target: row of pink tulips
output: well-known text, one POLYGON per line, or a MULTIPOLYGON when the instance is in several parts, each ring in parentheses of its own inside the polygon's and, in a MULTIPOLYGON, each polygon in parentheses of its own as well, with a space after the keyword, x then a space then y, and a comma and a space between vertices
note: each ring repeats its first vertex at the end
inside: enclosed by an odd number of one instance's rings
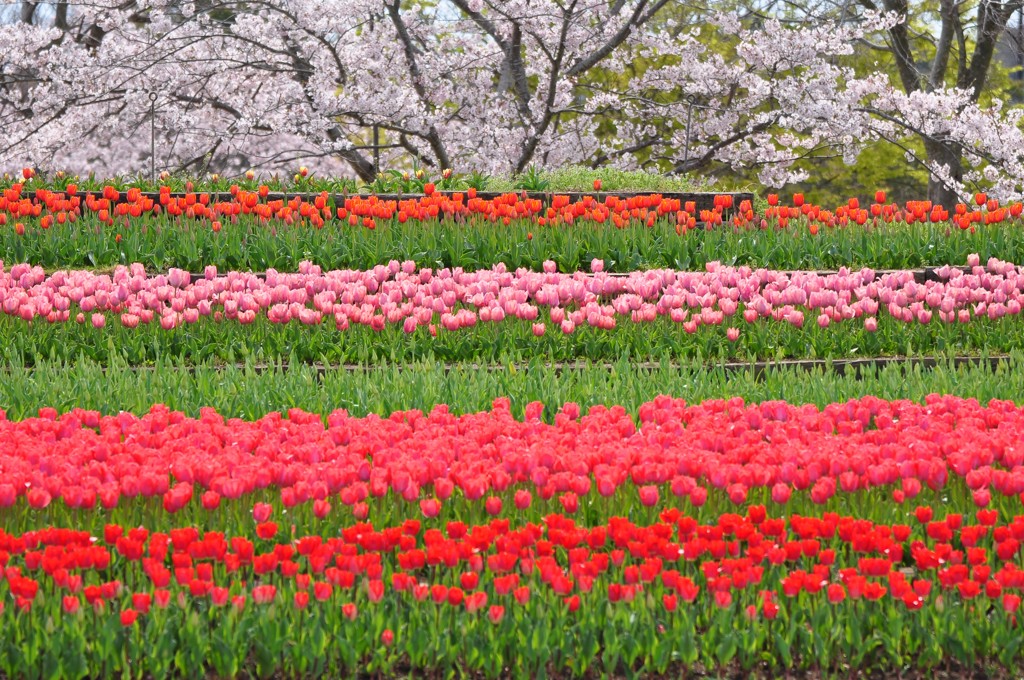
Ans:
POLYGON ((257 421, 227 420, 209 408, 197 420, 158 405, 142 418, 126 412, 113 417, 79 409, 60 415, 52 408, 23 421, 0 420, 0 507, 13 506, 23 494, 31 507, 44 508, 59 497, 69 507, 117 506, 121 497, 162 497, 165 511, 175 512, 199 496, 207 509, 268 487, 276 488, 285 507, 315 501, 328 513, 331 499, 348 507, 391 494, 417 504, 423 515, 436 516, 453 493, 496 514, 513 502, 521 510, 531 505, 534 493, 547 500, 557 496, 565 512, 574 512, 591 492, 607 498, 632 485, 640 505, 654 507, 669 493, 699 506, 708 499, 708 487, 723 489, 734 504, 745 503, 753 490, 784 504, 795 490, 808 490, 814 503, 825 503, 836 494, 893 485, 897 500, 944 487, 951 475, 964 479, 976 506, 988 506, 993 492, 1007 496, 1024 493, 1024 409, 1006 401, 982 406, 973 400, 937 395, 924 404, 868 398, 819 408, 775 402, 747 405, 740 399, 693 404, 663 396, 639 408, 639 426, 622 407, 595 406, 582 418, 577 404, 567 403, 550 424, 541 421, 542 404, 530 403, 522 420, 513 417, 507 399, 496 399, 492 411, 456 416, 440 405, 429 414, 412 411, 355 419, 339 409, 325 418, 293 409, 286 418, 274 412, 257 421))
POLYGON ((267 272, 265 277, 239 272, 221 274, 211 266, 197 280, 181 269, 150 277, 139 264, 117 268, 112 275, 80 271, 46 273, 40 268, 21 263, 6 271, 0 262, 0 307, 5 315, 56 322, 74 319, 103 327, 108 314, 117 315, 128 328, 157 320, 167 329, 209 316, 251 323, 260 314, 279 324, 295 320, 311 325, 332 318, 340 330, 355 322, 380 329, 387 324, 401 324, 407 332, 435 323, 436 314, 446 331, 511 318, 535 321, 535 334, 545 332, 544 317, 568 334, 581 324, 610 329, 624 316, 635 322, 649 322, 666 315, 692 333, 702 324, 718 325, 739 314, 749 324, 766 317, 801 326, 809 315, 821 326, 850 319, 863 319, 864 326, 874 331, 880 309, 903 322, 929 323, 935 314, 944 322, 967 322, 974 317, 996 318, 1020 314, 1024 298, 1024 268, 992 258, 984 267, 972 256, 970 273, 948 266, 938 271, 942 280, 918 284, 910 271, 879 275, 868 269, 824 275, 708 265, 706 272, 646 271, 619 277, 603 274, 600 261, 593 263, 594 273, 559 274, 551 262, 545 272, 507 271, 503 265, 480 271, 418 269, 413 262, 383 264, 368 271, 324 271, 306 262, 297 273, 267 272))

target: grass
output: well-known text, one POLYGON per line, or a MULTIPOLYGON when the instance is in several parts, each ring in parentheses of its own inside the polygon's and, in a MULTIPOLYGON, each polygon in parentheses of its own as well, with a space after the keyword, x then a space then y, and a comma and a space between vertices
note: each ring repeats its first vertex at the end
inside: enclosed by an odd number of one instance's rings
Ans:
POLYGON ((0 374, 0 405, 11 419, 31 417, 42 407, 53 407, 62 412, 81 407, 114 415, 123 410, 143 414, 158 402, 197 418, 201 407, 211 406, 226 417, 258 418, 269 412, 297 408, 323 415, 342 407, 354 416, 417 409, 427 412, 438 404, 447 404, 453 412, 466 413, 489 409, 494 398, 510 397, 513 411, 519 417, 528 402, 542 401, 548 422, 565 402, 576 402, 585 410, 594 404, 618 404, 634 414, 641 405, 663 393, 691 401, 739 397, 751 403, 778 399, 793 403, 812 403, 821 406, 867 395, 922 402, 927 394, 938 393, 974 398, 984 403, 992 399, 1024 401, 1024 354, 1016 353, 996 365, 959 365, 943 360, 934 367, 868 366, 857 375, 841 374, 824 366, 809 371, 788 367, 735 371, 662 362, 654 367, 639 366, 625 358, 608 366, 588 364, 556 369, 537 357, 525 365, 508 365, 494 369, 460 364, 447 368, 430 361, 339 370, 277 363, 261 369, 253 363, 228 366, 201 364, 190 367, 165 358, 149 369, 134 368, 120 359, 107 366, 85 359, 70 361, 44 361, 32 368, 16 363, 0 374))
POLYGON ((101 227, 96 219, 85 216, 75 224, 42 229, 30 221, 23 236, 9 227, 0 227, 0 260, 9 264, 27 262, 47 268, 103 268, 138 262, 153 272, 176 266, 196 272, 211 264, 221 269, 295 271, 302 260, 311 260, 325 268, 368 269, 391 260, 412 260, 422 267, 490 268, 497 263, 539 271, 548 258, 556 262, 561 271, 589 270, 591 259, 604 259, 607 271, 620 272, 654 268, 702 270, 709 261, 779 269, 836 269, 840 267, 890 269, 965 263, 969 253, 979 253, 983 262, 992 256, 1017 262, 1024 261, 1024 231, 1017 225, 988 225, 971 232, 940 224, 893 225, 876 228, 851 227, 810 234, 806 228, 740 230, 721 228, 676 234, 674 221, 661 220, 652 227, 585 224, 544 228, 528 220, 516 220, 507 226, 480 221, 401 225, 381 220, 376 229, 343 226, 333 221, 320 230, 306 226, 260 225, 255 218, 243 218, 236 224, 225 221, 221 232, 215 233, 208 224, 187 220, 176 222, 163 217, 133 220, 130 226, 101 227))

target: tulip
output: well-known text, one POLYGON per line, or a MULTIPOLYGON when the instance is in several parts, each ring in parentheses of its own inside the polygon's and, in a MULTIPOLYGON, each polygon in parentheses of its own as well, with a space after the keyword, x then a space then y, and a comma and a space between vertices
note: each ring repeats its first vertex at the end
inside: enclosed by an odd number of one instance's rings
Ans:
POLYGON ((690 492, 690 503, 696 507, 700 507, 704 505, 707 500, 707 489, 698 486, 690 492))
POLYGON ((81 602, 77 596, 73 595, 67 595, 62 597, 62 605, 63 611, 67 614, 76 614, 80 609, 81 602))
POLYGON ((652 507, 658 504, 659 498, 658 487, 651 485, 643 486, 638 488, 640 503, 646 507, 652 507))
POLYGON ((253 505, 253 518, 258 523, 262 523, 267 521, 271 515, 273 507, 266 503, 259 502, 253 505))
POLYGON ((216 491, 208 490, 201 495, 201 502, 204 509, 209 510, 214 510, 218 508, 221 501, 221 497, 216 491))
POLYGON ((502 509, 502 500, 496 496, 489 496, 485 503, 485 509, 488 514, 492 516, 496 516, 500 514, 502 509))
POLYGON ((790 499, 792 491, 789 485, 780 482, 773 485, 771 492, 772 502, 782 505, 786 504, 790 499))
POLYGON ((317 519, 325 519, 330 513, 331 509, 331 505, 326 499, 319 499, 314 501, 313 507, 314 515, 317 519))
POLYGON ((436 518, 441 509, 441 502, 436 499, 422 499, 420 502, 420 509, 425 518, 436 518))

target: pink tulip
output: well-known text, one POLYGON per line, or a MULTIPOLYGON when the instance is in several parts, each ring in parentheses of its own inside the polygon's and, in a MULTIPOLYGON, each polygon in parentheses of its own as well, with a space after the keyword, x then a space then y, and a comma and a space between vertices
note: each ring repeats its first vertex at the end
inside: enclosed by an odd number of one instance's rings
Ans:
POLYGON ((425 518, 434 518, 440 513, 441 507, 441 502, 436 499, 422 499, 420 502, 420 509, 425 518))
POLYGON ((648 485, 646 486, 639 487, 638 491, 641 504, 646 507, 652 507, 658 504, 659 498, 658 486, 648 485))
POLYGON ((774 485, 771 490, 771 495, 773 502, 782 505, 786 504, 790 499, 792 491, 789 485, 779 482, 774 485))
POLYGON ((262 523, 268 521, 272 513, 272 506, 266 503, 260 502, 253 505, 253 517, 255 522, 262 523))

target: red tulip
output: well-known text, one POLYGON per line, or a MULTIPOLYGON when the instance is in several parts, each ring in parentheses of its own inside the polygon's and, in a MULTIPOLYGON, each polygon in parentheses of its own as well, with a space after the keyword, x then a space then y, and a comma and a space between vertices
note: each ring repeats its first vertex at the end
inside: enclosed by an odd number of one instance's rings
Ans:
POLYGON ((62 607, 64 612, 68 614, 74 614, 79 611, 81 602, 77 596, 73 595, 67 595, 62 597, 62 607))
POLYGON ((838 584, 830 584, 827 589, 827 596, 830 603, 837 604, 846 599, 846 592, 842 585, 838 584))

